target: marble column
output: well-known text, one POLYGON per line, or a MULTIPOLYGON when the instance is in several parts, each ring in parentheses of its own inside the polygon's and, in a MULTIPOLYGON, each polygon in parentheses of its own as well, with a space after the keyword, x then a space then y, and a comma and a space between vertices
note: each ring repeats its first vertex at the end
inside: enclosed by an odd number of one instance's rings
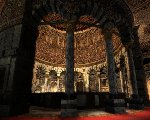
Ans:
POLYGON ((124 99, 119 98, 117 88, 117 80, 115 70, 115 62, 113 50, 112 36, 112 32, 111 31, 114 26, 112 23, 107 23, 104 28, 103 32, 105 44, 106 50, 107 66, 108 72, 109 88, 110 95, 109 100, 106 101, 106 108, 105 108, 107 112, 116 113, 125 113, 125 103, 124 99))
POLYGON ((103 33, 105 41, 106 50, 107 64, 108 73, 109 87, 110 93, 116 95, 117 93, 117 82, 115 68, 115 63, 113 51, 112 35, 111 31, 107 30, 106 29, 103 33))
POLYGON ((74 23, 70 22, 69 21, 66 25, 66 70, 65 87, 66 99, 61 101, 61 116, 64 117, 73 117, 77 116, 77 102, 76 97, 74 93, 74 23))
POLYGON ((67 26, 66 37, 66 77, 65 86, 66 84, 65 88, 66 90, 65 92, 67 93, 68 97, 69 95, 74 93, 74 36, 73 25, 70 23, 69 22, 67 26))
POLYGON ((128 71, 129 75, 129 79, 131 82, 132 90, 132 94, 131 98, 129 102, 129 108, 132 109, 143 109, 144 107, 143 101, 139 96, 137 83, 136 74, 134 62, 133 58, 132 47, 131 49, 132 44, 133 43, 129 44, 126 48, 128 61, 128 67, 129 71, 128 69, 129 73, 128 71))
POLYGON ((143 56, 140 46, 140 42, 139 38, 138 33, 140 26, 133 26, 132 33, 134 41, 134 43, 132 49, 133 53, 133 57, 135 68, 136 76, 137 84, 139 95, 142 99, 143 98, 145 104, 148 104, 149 103, 148 94, 147 86, 146 77, 144 69, 143 60, 143 56))
POLYGON ((129 78, 131 81, 132 87, 132 91, 134 95, 138 95, 137 83, 136 78, 135 68, 134 64, 132 51, 130 47, 128 47, 127 49, 126 47, 127 53, 128 58, 127 56, 128 60, 129 70, 129 78))

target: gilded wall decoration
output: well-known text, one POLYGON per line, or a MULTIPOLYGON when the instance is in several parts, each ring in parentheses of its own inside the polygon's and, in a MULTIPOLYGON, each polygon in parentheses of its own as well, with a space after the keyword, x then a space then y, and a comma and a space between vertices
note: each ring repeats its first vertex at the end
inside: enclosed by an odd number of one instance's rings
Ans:
MULTIPOLYGON (((36 59, 39 60, 47 62, 52 65, 57 66, 65 66, 66 44, 66 33, 62 31, 59 31, 52 27, 43 25, 45 26, 39 26, 39 35, 37 40, 36 49, 36 59)), ((100 29, 92 27, 93 28, 87 29, 89 30, 83 31, 75 32, 75 38, 74 36, 75 41, 74 45, 75 49, 75 66, 84 66, 91 65, 93 62, 95 65, 96 61, 98 63, 105 61, 105 49, 103 37, 100 29)), ((115 54, 117 54, 120 50, 121 47, 122 49, 122 45, 119 37, 114 34, 113 35, 112 39, 113 41, 115 54)))

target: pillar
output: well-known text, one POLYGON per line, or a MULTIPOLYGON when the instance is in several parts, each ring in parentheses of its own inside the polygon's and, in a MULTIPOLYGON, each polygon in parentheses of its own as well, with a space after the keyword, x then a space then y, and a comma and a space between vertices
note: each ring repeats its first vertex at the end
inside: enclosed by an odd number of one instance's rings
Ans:
POLYGON ((126 47, 128 62, 128 67, 129 71, 128 69, 129 73, 128 71, 129 75, 129 80, 131 81, 132 91, 131 99, 129 101, 129 108, 132 109, 142 109, 144 108, 143 101, 139 96, 137 83, 136 76, 135 67, 133 58, 132 47, 132 42, 130 45, 129 43, 127 47, 126 47))
POLYGON ((140 26, 134 26, 132 31, 133 33, 134 43, 132 49, 133 53, 133 57, 135 68, 136 76, 137 84, 139 95, 144 101, 145 105, 146 104, 149 102, 148 97, 148 93, 147 86, 146 77, 144 69, 143 60, 143 55, 141 50, 140 45, 138 34, 138 30, 140 26))
POLYGON ((61 116, 64 117, 73 117, 77 116, 77 102, 74 92, 74 23, 70 22, 69 21, 66 25, 66 72, 65 87, 66 99, 61 101, 61 116))
POLYGON ((109 86, 110 94, 109 100, 106 103, 106 110, 107 112, 116 113, 125 113, 125 103, 124 99, 119 98, 117 88, 117 82, 115 70, 115 63, 113 51, 112 34, 111 29, 115 26, 111 23, 107 23, 104 27, 103 33, 105 42, 106 50, 107 65, 108 73, 109 86))

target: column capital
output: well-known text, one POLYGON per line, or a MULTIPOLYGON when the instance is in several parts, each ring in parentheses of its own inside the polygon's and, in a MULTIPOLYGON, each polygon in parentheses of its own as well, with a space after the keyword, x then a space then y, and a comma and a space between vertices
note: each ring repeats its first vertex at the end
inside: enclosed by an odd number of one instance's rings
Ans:
POLYGON ((105 23, 102 30, 102 34, 104 35, 105 39, 111 39, 112 37, 112 36, 114 25, 112 22, 107 22, 109 23, 105 23))
POLYGON ((112 22, 108 22, 104 24, 103 28, 104 30, 108 30, 111 31, 115 26, 112 22))
POLYGON ((104 29, 103 31, 102 29, 102 33, 103 35, 105 40, 109 40, 107 39, 111 40, 112 38, 112 31, 110 30, 104 29))
POLYGON ((74 32, 75 28, 75 21, 66 21, 65 23, 65 27, 67 32, 74 32))

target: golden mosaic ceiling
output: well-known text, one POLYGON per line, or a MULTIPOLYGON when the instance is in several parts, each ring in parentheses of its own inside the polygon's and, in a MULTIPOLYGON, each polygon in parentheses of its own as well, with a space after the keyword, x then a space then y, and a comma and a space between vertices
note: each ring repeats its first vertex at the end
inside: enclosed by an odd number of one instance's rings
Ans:
MULTIPOLYGON (((135 25, 141 25, 139 30, 140 40, 140 41, 142 48, 146 48, 146 46, 149 50, 150 46, 150 25, 150 0, 125 0, 127 4, 128 4, 130 8, 133 13, 133 14, 135 21, 135 25)), ((0 30, 2 30, 14 25, 19 24, 22 22, 23 13, 24 7, 25 3, 24 5, 25 0, 0 0, 0 30)), ((41 55, 42 56, 46 56, 46 52, 44 52, 40 55, 39 56, 40 49, 37 53, 38 58, 42 59, 41 55)), ((79 25, 79 29, 83 30, 87 28, 87 26, 83 26, 79 25)), ((94 20, 94 19, 88 17, 90 23, 96 22, 94 20)), ((63 28, 60 24, 60 26, 56 27, 56 28, 61 30, 63 28)), ((84 18, 84 17, 80 20, 86 21, 84 20, 88 21, 87 18, 84 18)), ((77 60, 76 59, 76 63, 82 64, 83 62, 81 61, 77 62, 77 60)), ((64 64, 66 62, 59 62, 57 63, 62 63, 64 64)), ((38 40, 40 41, 41 38, 39 36, 38 40)), ((49 53, 50 53, 50 49, 49 52, 43 48, 43 49, 49 53)), ((92 58, 96 60, 99 58, 97 56, 97 59, 96 58, 92 58)), ((39 46, 37 43, 37 47, 39 47, 40 43, 39 42, 39 46)), ((52 55, 48 55, 47 53, 47 56, 51 56, 54 57, 52 55)), ((47 48, 45 49, 48 49, 47 45, 46 46, 47 48)), ((48 61, 46 58, 45 61, 48 61)), ((89 63, 91 62, 87 62, 85 63, 89 63)), ((104 56, 103 53, 102 56, 104 56)), ((89 59, 85 60, 88 61, 88 60, 89 59)), ((88 30, 87 33, 89 32, 88 30)), ((56 56, 58 55, 53 55, 56 56)), ((104 57, 99 57, 102 58, 104 57)), ((49 27, 48 29, 50 29, 49 27)), ((89 58, 88 56, 87 58, 89 58)), ((38 44, 38 41, 37 42, 38 44)), ((42 47, 41 48, 42 50, 42 47)))
MULTIPOLYGON (((105 61, 105 50, 103 38, 101 32, 96 28, 86 29, 89 27, 87 26, 78 24, 75 31, 85 31, 83 32, 79 32, 75 34, 75 65, 79 67, 82 66, 86 66, 104 61, 105 61)), ((55 28, 56 29, 46 26, 41 26, 39 27, 40 33, 37 41, 37 45, 36 58, 38 60, 43 61, 55 66, 64 66, 65 64, 65 36, 66 36, 64 32, 61 31, 65 29, 63 23, 57 25, 51 26, 55 28)), ((142 49, 143 48, 149 47, 150 44, 148 44, 150 40, 150 31, 149 33, 150 27, 149 28, 150 22, 150 0, 126 0, 126 1, 130 8, 133 13, 135 21, 135 25, 141 25, 139 31, 140 41, 142 49)), ((120 38, 114 35, 113 34, 113 39, 114 49, 116 53, 121 47, 121 45, 120 38)), ((50 14, 43 19, 46 21, 58 21, 63 19, 57 14, 50 14)), ((82 22, 93 23, 97 22, 91 17, 87 16, 82 16, 79 21, 82 22)))
MULTIPOLYGON (((37 40, 36 49, 36 60, 55 66, 64 66, 65 64, 65 60, 66 38, 66 33, 62 31, 52 28, 54 27, 44 25, 46 26, 41 25, 43 26, 39 26, 39 35, 37 40)), ((78 67, 82 67, 87 66, 105 61, 105 45, 102 34, 100 29, 92 27, 92 28, 84 30, 85 31, 75 32, 75 41, 74 45, 75 49, 75 66, 78 67)), ((113 34, 113 41, 115 53, 116 53, 120 50, 122 43, 121 45, 120 39, 119 37, 113 34)))

